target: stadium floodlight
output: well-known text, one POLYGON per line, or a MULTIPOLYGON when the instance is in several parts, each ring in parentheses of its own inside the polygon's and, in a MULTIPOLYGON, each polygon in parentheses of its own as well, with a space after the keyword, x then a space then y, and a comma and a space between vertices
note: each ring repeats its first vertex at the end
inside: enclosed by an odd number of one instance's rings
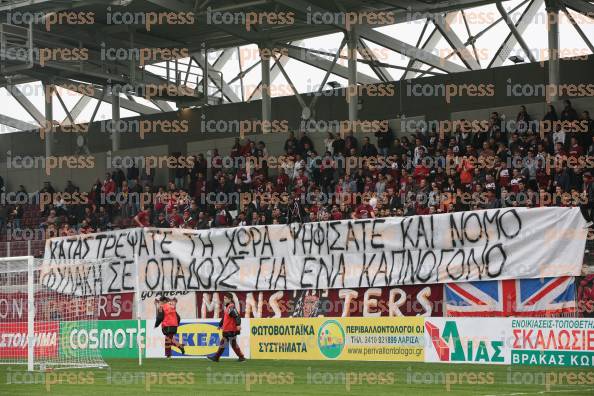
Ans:
POLYGON ((523 63, 526 61, 520 56, 515 55, 507 58, 515 64, 523 63))
MULTIPOLYGON (((91 334, 97 333, 97 324, 99 309, 99 296, 82 293, 72 293, 61 291, 59 286, 54 284, 57 277, 47 268, 56 268, 48 265, 49 260, 36 259, 31 256, 0 258, 0 299, 4 302, 0 318, 0 364, 18 365, 26 363, 28 371, 68 368, 102 368, 107 366, 101 355, 99 348, 91 338, 91 334), (79 338, 72 346, 72 333, 66 330, 76 326, 79 338)), ((60 260, 59 265, 61 271, 64 267, 77 268, 69 273, 84 274, 103 264, 106 260, 85 260, 60 260)), ((97 341, 101 342, 102 334, 97 334, 97 341)))

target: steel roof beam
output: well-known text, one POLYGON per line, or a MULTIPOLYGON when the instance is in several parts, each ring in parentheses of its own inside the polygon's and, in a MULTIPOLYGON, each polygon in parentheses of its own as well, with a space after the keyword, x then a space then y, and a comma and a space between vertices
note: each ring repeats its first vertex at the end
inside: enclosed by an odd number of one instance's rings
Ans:
MULTIPOLYGON (((544 0, 533 0, 526 8, 524 12, 516 23, 515 27, 518 33, 522 35, 530 24, 544 3, 544 0)), ((501 46, 500 46, 488 67, 499 67, 506 61, 511 51, 518 42, 515 36, 511 31, 501 46)))
MULTIPOLYGON (((288 49, 288 56, 292 58, 320 69, 326 71, 332 67, 333 62, 320 56, 310 53, 304 54, 305 51, 290 47, 288 49)), ((381 82, 380 80, 360 72, 357 72, 357 79, 359 83, 370 84, 381 82)), ((332 73, 348 80, 348 68, 339 64, 334 64, 332 73)))
POLYGON ((440 57, 430 52, 416 47, 390 36, 367 27, 359 27, 359 36, 369 41, 370 41, 411 58, 414 58, 424 63, 432 66, 436 68, 450 73, 467 71, 468 69, 464 67, 440 57))
POLYGON ((448 43, 456 52, 458 56, 467 67, 472 70, 477 70, 481 69, 480 64, 466 47, 465 43, 459 38, 452 28, 446 17, 440 14, 438 14, 431 18, 433 22, 448 43))
MULTIPOLYGON (((222 91, 224 96, 231 102, 240 102, 240 99, 229 85, 224 81, 219 81, 219 76, 217 71, 212 69, 212 67, 209 62, 208 72, 208 76, 218 89, 222 91)), ((191 55, 196 63, 204 70, 206 65, 205 63, 206 61, 203 54, 199 53, 193 53, 191 55)), ((205 91, 205 97, 207 94, 205 91)))
MULTIPOLYGON (((373 62, 378 62, 377 58, 365 43, 363 40, 359 39, 358 42, 358 51, 365 60, 372 62, 369 65, 374 72, 381 80, 385 82, 394 80, 393 78, 387 69, 383 67, 372 64, 373 62)), ((349 55, 352 56, 352 54, 349 55)))
POLYGON ((591 18, 594 18, 594 4, 587 1, 581 0, 563 0, 562 2, 568 7, 578 12, 591 18))
POLYGON ((502 16, 505 22, 518 43, 519 43, 527 57, 529 58, 532 63, 537 61, 527 44, 523 38, 521 33, 517 29, 513 22, 503 7, 503 6, 499 0, 496 4, 498 10, 502 16))
POLYGON ((39 125, 44 125, 46 121, 45 117, 36 107, 24 94, 18 87, 14 86, 7 86, 6 89, 17 101, 35 120, 39 125))
POLYGON ((68 114, 66 117, 62 122, 63 125, 69 125, 71 124, 70 119, 71 116, 75 123, 78 117, 86 107, 91 101, 93 98, 89 96, 83 95, 77 102, 74 106, 70 112, 70 116, 68 118, 68 114))
POLYGON ((31 124, 21 120, 19 120, 3 114, 0 114, 0 124, 1 124, 23 131, 35 130, 39 128, 39 125, 31 124))

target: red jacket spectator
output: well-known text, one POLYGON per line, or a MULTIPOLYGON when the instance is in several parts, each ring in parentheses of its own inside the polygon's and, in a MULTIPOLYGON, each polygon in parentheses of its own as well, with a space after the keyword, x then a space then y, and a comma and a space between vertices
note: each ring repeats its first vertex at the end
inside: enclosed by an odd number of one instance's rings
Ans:
POLYGON ((285 173, 283 169, 282 168, 279 170, 279 174, 276 179, 276 188, 277 192, 285 192, 289 184, 289 176, 285 173))
POLYGON ((430 173, 430 169, 424 165, 423 164, 419 164, 415 166, 415 168, 413 172, 413 176, 416 180, 417 182, 428 177, 430 173))
POLYGON ((473 179, 473 173, 474 167, 471 162, 467 159, 463 159, 461 164, 457 166, 457 172, 459 172, 460 176, 460 182, 465 185, 472 183, 473 179))
POLYGON ((148 209, 139 212, 134 218, 134 226, 142 227, 146 227, 150 226, 151 216, 151 210, 147 208, 148 209))
POLYGON ((168 220, 171 228, 177 228, 181 226, 184 222, 183 218, 176 212, 172 212, 174 213, 170 214, 168 220))
POLYGON ((374 218, 375 214, 373 208, 367 203, 363 203, 359 205, 358 205, 354 213, 354 217, 357 219, 361 219, 374 218))
POLYGON ((104 195, 115 193, 116 191, 116 185, 115 183, 109 174, 108 174, 105 181, 104 181, 102 186, 101 191, 104 195))

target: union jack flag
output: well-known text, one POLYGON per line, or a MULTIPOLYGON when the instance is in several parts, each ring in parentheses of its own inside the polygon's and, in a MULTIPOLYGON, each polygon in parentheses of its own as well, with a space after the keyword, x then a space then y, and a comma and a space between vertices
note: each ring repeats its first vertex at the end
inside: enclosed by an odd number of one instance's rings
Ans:
POLYGON ((574 277, 558 277, 553 278, 488 281, 482 281, 462 283, 451 283, 445 285, 445 298, 446 304, 445 315, 453 317, 468 316, 480 317, 485 316, 493 316, 506 317, 510 316, 539 317, 571 317, 576 316, 577 309, 574 277))

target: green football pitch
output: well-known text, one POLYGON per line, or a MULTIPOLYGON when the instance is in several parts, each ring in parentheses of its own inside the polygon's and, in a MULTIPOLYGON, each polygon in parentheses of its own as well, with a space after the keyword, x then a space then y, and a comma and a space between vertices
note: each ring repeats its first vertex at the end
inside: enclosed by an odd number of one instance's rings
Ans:
POLYGON ((147 359, 139 368, 137 360, 108 360, 109 368, 77 370, 56 370, 44 373, 28 373, 23 366, 0 366, 0 395, 38 395, 42 394, 95 396, 100 395, 205 395, 322 395, 326 396, 351 394, 372 396, 385 395, 507 395, 511 396, 532 395, 594 395, 594 368, 564 368, 454 364, 323 361, 277 361, 253 360, 241 363, 231 359, 213 363, 204 359, 147 359))

